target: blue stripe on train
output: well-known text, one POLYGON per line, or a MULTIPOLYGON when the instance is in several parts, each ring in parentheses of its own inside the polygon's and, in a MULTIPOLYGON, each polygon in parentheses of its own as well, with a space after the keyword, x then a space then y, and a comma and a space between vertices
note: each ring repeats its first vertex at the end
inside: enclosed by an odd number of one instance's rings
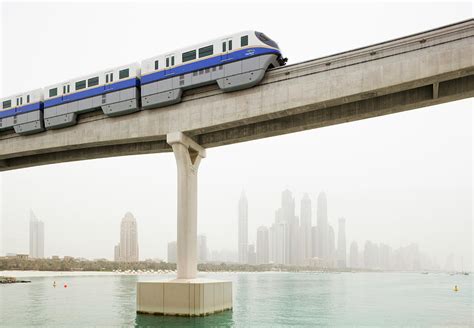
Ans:
POLYGON ((136 78, 126 80, 117 82, 112 84, 101 86, 91 89, 51 99, 44 101, 44 106, 45 108, 83 99, 111 92, 133 87, 137 87, 139 84, 139 80, 136 78))
POLYGON ((16 114, 21 114, 29 112, 43 109, 43 105, 40 101, 36 103, 30 104, 23 106, 4 111, 0 111, 0 118, 8 117, 18 115, 16 114))
POLYGON ((174 76, 191 72, 202 69, 237 61, 252 56, 256 56, 266 54, 280 54, 279 50, 273 49, 256 47, 247 49, 238 50, 234 52, 223 55, 219 55, 214 57, 183 65, 164 71, 149 74, 141 77, 141 81, 135 78, 83 91, 44 101, 44 108, 46 108, 62 104, 87 98, 115 91, 149 83, 159 80, 169 78, 174 76))
POLYGON ((188 64, 186 64, 167 70, 148 74, 141 77, 141 83, 142 85, 156 81, 191 72, 202 69, 220 65, 244 59, 252 56, 256 56, 266 54, 280 54, 279 50, 273 49, 256 47, 256 48, 243 49, 230 53, 213 57, 188 64))

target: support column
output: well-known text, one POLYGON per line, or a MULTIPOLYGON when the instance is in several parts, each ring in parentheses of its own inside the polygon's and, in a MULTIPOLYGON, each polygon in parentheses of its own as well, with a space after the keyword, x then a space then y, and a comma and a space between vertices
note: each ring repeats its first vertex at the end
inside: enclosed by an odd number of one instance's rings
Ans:
POLYGON ((167 143, 171 145, 176 159, 178 180, 177 193, 177 279, 169 281, 155 281, 149 282, 141 281, 137 283, 137 313, 186 316, 201 316, 232 309, 232 281, 222 281, 196 278, 197 272, 197 177, 200 160, 205 157, 205 149, 181 132, 167 134, 167 143))
POLYGON ((167 134, 167 143, 172 146, 177 165, 177 270, 177 279, 194 279, 197 275, 197 180, 198 170, 201 158, 205 158, 206 154, 205 149, 191 139, 180 132, 167 134))

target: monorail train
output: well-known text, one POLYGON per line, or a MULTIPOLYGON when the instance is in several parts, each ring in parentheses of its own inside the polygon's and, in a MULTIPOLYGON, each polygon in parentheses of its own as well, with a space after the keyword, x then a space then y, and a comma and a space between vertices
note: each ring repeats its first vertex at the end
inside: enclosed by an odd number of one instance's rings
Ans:
POLYGON ((287 59, 283 57, 277 44, 263 33, 254 31, 245 31, 143 60, 141 64, 135 63, 99 72, 10 97, 0 99, 0 131, 13 128, 17 134, 27 135, 50 129, 62 128, 76 124, 78 114, 99 110, 108 116, 119 116, 139 111, 167 106, 180 102, 184 90, 215 83, 225 92, 239 90, 251 87, 259 83, 268 69, 284 65, 287 59))

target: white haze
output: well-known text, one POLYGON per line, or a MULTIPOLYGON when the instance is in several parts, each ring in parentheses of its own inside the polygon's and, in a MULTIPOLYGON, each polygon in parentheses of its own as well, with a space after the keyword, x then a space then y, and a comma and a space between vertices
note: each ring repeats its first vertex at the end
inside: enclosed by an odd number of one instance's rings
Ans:
MULTIPOLYGON (((344 216, 347 221, 347 241, 357 240, 361 249, 365 240, 387 243, 396 248, 416 241, 422 250, 436 257, 442 267, 448 253, 455 253, 457 266, 463 257, 465 270, 472 261, 472 187, 473 103, 470 99, 408 112, 277 137, 210 149, 200 168, 198 230, 207 235, 210 249, 237 249, 237 200, 244 188, 249 199, 249 241, 254 243, 258 226, 272 224, 282 190, 288 188, 295 194, 299 216, 299 203, 304 192, 309 192, 314 207, 317 194, 323 190, 327 193, 330 223, 337 229, 337 218, 344 216)), ((135 61, 190 44, 246 29, 262 30, 276 40, 291 64, 415 33, 473 17, 471 3, 397 4, 316 4, 289 2, 268 4, 253 2, 196 4, 176 2, 172 3, 3 3, 1 13, 1 97, 51 84, 95 71, 135 61)), ((173 154, 122 157, 45 166, 1 173, 0 253, 28 253, 28 225, 30 208, 45 222, 45 255, 67 255, 90 258, 113 258, 113 245, 118 242, 120 221, 126 211, 131 211, 138 220, 140 258, 166 258, 166 244, 176 237, 176 169, 173 154)))

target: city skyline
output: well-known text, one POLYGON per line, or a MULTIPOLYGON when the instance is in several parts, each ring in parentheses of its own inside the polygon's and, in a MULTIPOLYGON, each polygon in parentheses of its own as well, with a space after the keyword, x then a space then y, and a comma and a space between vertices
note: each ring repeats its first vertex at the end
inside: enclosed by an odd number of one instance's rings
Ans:
MULTIPOLYGON (((417 242, 412 242, 396 248, 383 242, 373 242, 369 239, 361 242, 361 248, 357 241, 352 240, 348 248, 346 242, 346 218, 338 218, 337 241, 335 237, 335 232, 327 219, 327 197, 324 191, 320 192, 317 197, 315 224, 313 227, 312 203, 308 193, 304 193, 301 200, 301 221, 295 213, 295 198, 290 190, 286 189, 281 194, 281 207, 275 211, 275 221, 270 228, 261 225, 257 229, 256 239, 254 243, 248 241, 248 231, 246 236, 240 236, 248 242, 245 263, 239 256, 239 244, 235 250, 217 249, 209 249, 207 245, 207 235, 199 234, 197 240, 197 251, 199 263, 213 262, 230 262, 248 264, 279 264, 341 269, 349 268, 354 269, 371 269, 412 271, 429 270, 454 271, 465 270, 463 256, 459 259, 450 251, 445 259, 440 259, 422 252, 417 242), (305 255, 307 230, 311 231, 311 257, 305 255), (291 224, 297 224, 296 230, 297 244, 291 241, 291 224), (320 226, 327 228, 326 237, 318 225, 318 217, 320 226), (297 247, 296 251, 290 247, 297 247), (279 226, 280 230, 274 228, 279 226)), ((134 262, 140 260, 138 256, 138 235, 137 222, 133 214, 127 212, 121 221, 120 236, 120 241, 114 248, 114 261, 134 262)), ((30 210, 30 250, 29 254, 31 258, 48 258, 44 253, 44 223, 37 218, 32 210, 30 210)), ((243 191, 238 201, 238 226, 240 227, 242 218, 245 218, 245 225, 248 225, 248 199, 243 191)), ((176 263, 177 249, 176 241, 167 242, 167 256, 164 260, 170 263, 176 263)), ((17 253, 6 253, 8 257, 17 253)), ((58 257, 52 254, 49 258, 58 257)), ((159 260, 149 258, 145 260, 159 260)), ((237 229, 239 236, 241 231, 237 229)))

